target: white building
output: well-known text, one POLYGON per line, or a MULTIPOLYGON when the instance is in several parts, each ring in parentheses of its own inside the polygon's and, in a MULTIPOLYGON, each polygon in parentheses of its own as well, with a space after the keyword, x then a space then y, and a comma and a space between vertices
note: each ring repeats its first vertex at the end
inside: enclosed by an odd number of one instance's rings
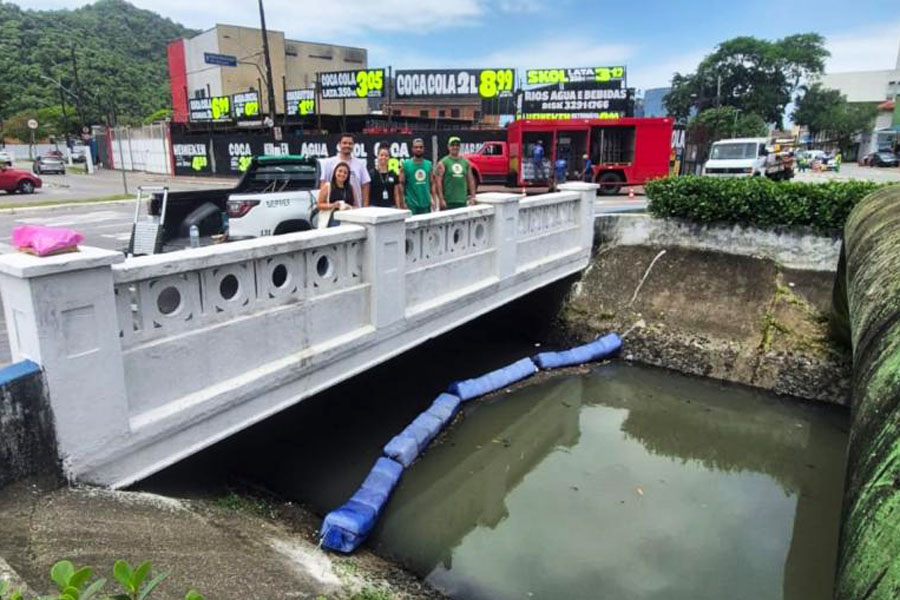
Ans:
POLYGON ((892 126, 894 113, 894 100, 900 93, 900 51, 898 51, 897 61, 894 69, 887 70, 846 72, 825 74, 818 80, 824 88, 838 90, 845 96, 848 102, 871 103, 880 105, 872 132, 861 135, 858 153, 859 158, 882 147, 894 147, 900 134, 895 128, 896 124, 892 126))

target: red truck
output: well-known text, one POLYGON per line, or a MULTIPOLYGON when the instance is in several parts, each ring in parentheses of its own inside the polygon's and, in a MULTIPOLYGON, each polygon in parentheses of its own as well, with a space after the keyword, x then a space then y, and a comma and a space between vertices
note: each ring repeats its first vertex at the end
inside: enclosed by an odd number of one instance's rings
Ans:
POLYGON ((616 194, 622 186, 641 185, 650 179, 668 175, 672 142, 673 120, 668 118, 621 118, 623 119, 529 120, 514 121, 507 128, 507 140, 487 141, 475 152, 464 155, 470 162, 476 183, 504 184, 513 187, 536 185, 548 185, 554 171, 553 166, 558 158, 566 159, 568 176, 580 178, 584 168, 583 155, 588 154, 592 165, 590 179, 600 185, 600 194, 616 194), (532 154, 539 139, 544 147, 544 165, 540 174, 532 154))

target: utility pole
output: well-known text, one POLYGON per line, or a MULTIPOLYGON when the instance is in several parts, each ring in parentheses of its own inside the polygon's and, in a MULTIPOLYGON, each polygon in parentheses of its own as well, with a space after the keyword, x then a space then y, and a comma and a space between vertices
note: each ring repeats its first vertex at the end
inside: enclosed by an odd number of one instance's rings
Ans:
POLYGON ((262 0, 258 0, 260 15, 263 49, 264 56, 267 75, 266 80, 269 110, 269 115, 274 124, 276 110, 275 97, 273 83, 273 76, 267 34, 265 19, 264 9, 262 0))
POLYGON ((66 148, 69 150, 68 154, 71 162, 71 147, 69 141, 69 125, 67 115, 67 109, 62 88, 58 86, 58 90, 62 109, 62 114, 64 129, 64 136, 66 148))
POLYGON ((83 93, 78 76, 77 67, 77 62, 75 54, 74 45, 70 45, 70 56, 72 64, 74 82, 77 95, 76 97, 77 103, 77 107, 82 127, 87 124, 84 113, 82 96, 83 98, 83 93))
POLYGON ((721 108, 721 91, 722 79, 721 74, 717 74, 717 81, 716 104, 716 108, 721 108))
MULTIPOLYGON (((111 105, 112 121, 112 126, 110 133, 116 136, 119 151, 120 165, 122 176, 123 187, 125 196, 129 194, 128 190, 126 174, 124 166, 124 153, 122 145, 121 136, 115 131, 118 126, 116 104, 115 99, 113 96, 111 105)), ((108 124, 110 120, 108 117, 108 124)))

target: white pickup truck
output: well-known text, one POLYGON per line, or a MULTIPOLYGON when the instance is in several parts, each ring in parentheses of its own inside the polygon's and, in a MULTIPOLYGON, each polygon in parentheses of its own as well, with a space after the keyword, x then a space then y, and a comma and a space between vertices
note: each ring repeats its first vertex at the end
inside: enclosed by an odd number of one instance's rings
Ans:
POLYGON ((235 240, 308 230, 312 228, 318 193, 318 172, 315 158, 283 157, 261 157, 256 160, 253 173, 254 189, 237 190, 229 195, 226 204, 228 216, 228 240, 235 240))
POLYGON ((767 138, 736 138, 721 140, 713 143, 709 159, 705 164, 702 172, 703 176, 724 177, 742 177, 765 176, 774 180, 785 180, 793 177, 793 159, 770 150, 767 138))

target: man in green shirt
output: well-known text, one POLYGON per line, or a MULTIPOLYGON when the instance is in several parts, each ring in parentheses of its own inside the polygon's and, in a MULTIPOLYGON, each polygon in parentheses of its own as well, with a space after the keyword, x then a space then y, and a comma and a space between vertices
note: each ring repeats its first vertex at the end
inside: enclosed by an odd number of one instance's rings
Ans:
POLYGON ((466 159, 460 156, 460 138, 454 136, 449 138, 448 144, 449 154, 440 160, 435 169, 435 186, 439 202, 442 210, 461 208, 475 203, 475 184, 469 163, 466 159))
POLYGON ((438 209, 434 204, 434 200, 437 196, 433 193, 432 162, 424 158, 424 141, 417 137, 412 144, 413 158, 403 161, 400 173, 400 193, 405 205, 414 215, 425 214, 438 209))

